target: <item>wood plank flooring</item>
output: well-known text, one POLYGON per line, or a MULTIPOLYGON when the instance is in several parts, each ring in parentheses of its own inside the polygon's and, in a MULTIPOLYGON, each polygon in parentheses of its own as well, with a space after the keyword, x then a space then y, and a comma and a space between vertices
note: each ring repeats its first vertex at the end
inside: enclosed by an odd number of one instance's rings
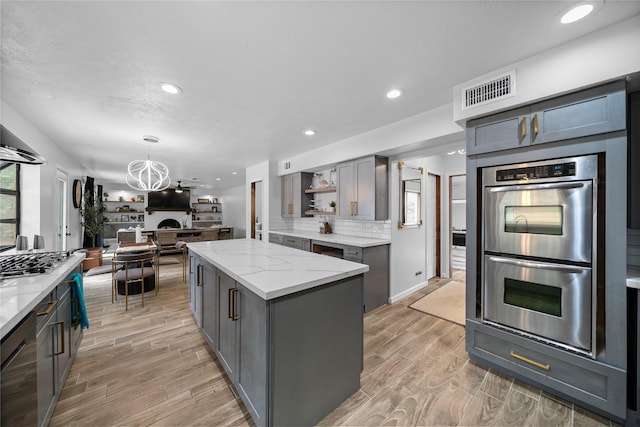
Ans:
MULTIPOLYGON (((129 311, 125 313, 123 297, 111 305, 110 274, 85 277, 85 297, 91 326, 85 333, 79 352, 69 374, 51 421, 50 426, 106 426, 253 425, 246 409, 230 385, 221 367, 201 336, 188 306, 187 286, 182 281, 182 265, 162 265, 159 295, 146 294, 144 309, 139 304, 139 297, 131 297, 129 311)), ((408 308, 411 303, 446 283, 449 279, 433 279, 426 288, 394 304, 382 307, 365 315, 365 357, 360 390, 319 423, 324 426, 367 426, 390 425, 427 426, 477 426, 484 425, 519 426, 612 426, 610 421, 513 379, 469 361, 464 348, 464 327, 408 308)))

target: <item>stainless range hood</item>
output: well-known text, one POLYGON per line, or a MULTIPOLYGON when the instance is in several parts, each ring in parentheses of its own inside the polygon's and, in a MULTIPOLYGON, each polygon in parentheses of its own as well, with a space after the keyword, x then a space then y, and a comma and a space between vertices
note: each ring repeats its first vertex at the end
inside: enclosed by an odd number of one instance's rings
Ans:
POLYGON ((46 164, 46 159, 34 151, 15 135, 4 127, 3 125, 0 125, 0 161, 5 161, 13 163, 38 164, 46 164))

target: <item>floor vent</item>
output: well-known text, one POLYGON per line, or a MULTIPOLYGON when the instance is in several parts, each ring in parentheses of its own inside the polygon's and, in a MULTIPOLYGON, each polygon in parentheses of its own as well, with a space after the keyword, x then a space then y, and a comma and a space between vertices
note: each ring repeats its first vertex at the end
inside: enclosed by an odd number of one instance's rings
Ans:
POLYGON ((503 99, 515 96, 516 83, 514 70, 502 75, 480 83, 462 90, 463 101, 462 104, 462 110, 463 110, 490 103, 503 99))

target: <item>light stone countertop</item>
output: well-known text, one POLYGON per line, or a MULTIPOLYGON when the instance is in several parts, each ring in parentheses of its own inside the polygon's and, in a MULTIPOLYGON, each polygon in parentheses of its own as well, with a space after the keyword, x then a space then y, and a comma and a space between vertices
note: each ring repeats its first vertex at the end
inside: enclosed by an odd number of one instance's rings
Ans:
POLYGON ((266 242, 249 239, 233 239, 214 241, 188 243, 187 247, 263 299, 267 300, 288 295, 369 271, 368 265, 347 261, 266 242))
POLYGON ((84 253, 75 253, 70 255, 67 259, 48 273, 32 275, 20 278, 12 278, 0 280, 0 331, 2 339, 8 333, 31 311, 72 271, 84 260, 84 253))
POLYGON ((383 245, 392 243, 389 239, 383 239, 369 238, 339 234, 324 234, 319 232, 303 231, 271 230, 268 232, 285 236, 297 237, 319 241, 336 243, 351 246, 360 247, 362 248, 383 245))
POLYGON ((630 288, 640 289, 640 267, 628 266, 627 269, 627 275, 626 286, 630 288))

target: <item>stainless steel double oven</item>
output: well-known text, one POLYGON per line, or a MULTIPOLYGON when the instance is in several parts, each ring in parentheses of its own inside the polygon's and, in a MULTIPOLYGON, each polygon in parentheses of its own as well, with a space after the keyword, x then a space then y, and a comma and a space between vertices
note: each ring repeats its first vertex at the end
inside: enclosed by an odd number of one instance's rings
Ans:
POLYGON ((598 155, 576 157, 486 168, 482 169, 483 231, 483 251, 482 322, 590 356, 595 357, 597 293, 598 155))

